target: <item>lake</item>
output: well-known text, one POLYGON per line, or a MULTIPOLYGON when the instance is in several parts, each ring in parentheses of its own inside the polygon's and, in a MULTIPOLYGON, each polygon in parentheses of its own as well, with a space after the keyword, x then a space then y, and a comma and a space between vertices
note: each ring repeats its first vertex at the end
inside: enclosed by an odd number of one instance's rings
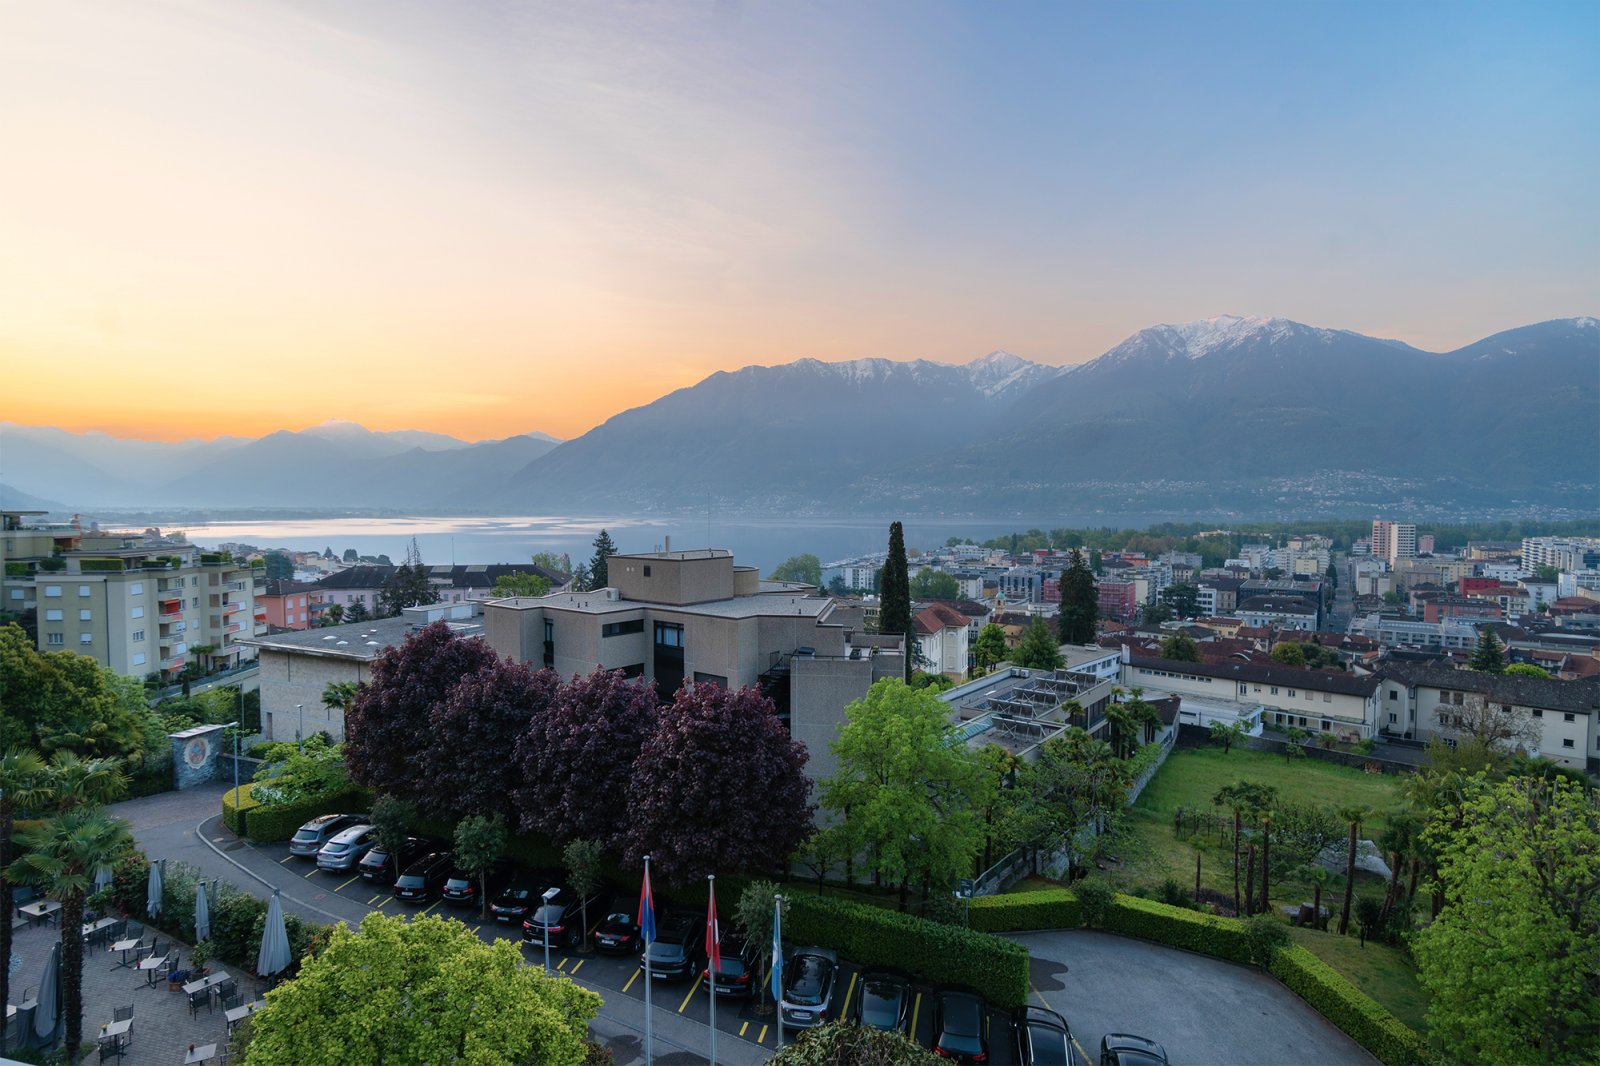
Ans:
MULTIPOLYGON (((818 517, 695 521, 691 519, 584 518, 560 516, 511 516, 503 517, 423 517, 232 521, 185 525, 180 521, 159 524, 165 531, 184 531, 193 542, 210 547, 223 542, 243 542, 257 547, 319 551, 330 546, 337 555, 352 547, 361 555, 384 555, 401 562, 410 539, 415 538, 426 564, 524 562, 535 552, 568 553, 575 564, 592 556, 592 540, 602 528, 607 529, 622 553, 660 550, 669 537, 674 549, 713 547, 732 549, 738 562, 758 567, 764 574, 789 557, 808 552, 826 562, 886 549, 890 518, 818 517)), ((909 519, 904 523, 908 548, 942 546, 951 535, 981 541, 1032 527, 1045 529, 1087 524, 1143 527, 1168 516, 1097 516, 1076 521, 1060 516, 1034 518, 909 519)))

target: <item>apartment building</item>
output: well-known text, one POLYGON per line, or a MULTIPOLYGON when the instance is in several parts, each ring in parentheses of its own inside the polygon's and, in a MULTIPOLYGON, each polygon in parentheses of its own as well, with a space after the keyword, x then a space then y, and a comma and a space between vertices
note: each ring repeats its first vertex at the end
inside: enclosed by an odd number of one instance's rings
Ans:
POLYGON ((1600 538, 1586 537, 1526 537, 1521 542, 1522 562, 1524 569, 1530 571, 1539 566, 1550 566, 1559 571, 1575 571, 1600 569, 1600 538))
POLYGON ((1433 651, 1469 651, 1476 646, 1478 635, 1477 627, 1465 622, 1449 620, 1431 623, 1405 615, 1384 611, 1353 617, 1347 631, 1350 636, 1362 637, 1388 647, 1407 647, 1433 651))
POLYGON ((1318 609, 1298 598, 1290 597, 1252 596, 1242 601, 1238 606, 1236 613, 1245 626, 1257 628, 1301 630, 1311 631, 1318 628, 1318 609))
POLYGON ((1275 664, 1183 662, 1135 655, 1123 667, 1123 683, 1127 686, 1198 697, 1209 701, 1261 708, 1263 723, 1285 729, 1292 725, 1318 733, 1330 733, 1342 740, 1355 740, 1374 735, 1377 728, 1379 679, 1291 667, 1275 664))
POLYGON ((653 683, 665 699, 689 681, 733 688, 756 686, 771 698, 792 734, 810 750, 809 775, 822 778, 836 765, 829 747, 844 719, 844 707, 882 677, 903 676, 905 651, 901 635, 867 635, 862 609, 797 584, 763 581, 754 567, 736 566, 731 552, 720 548, 612 556, 609 565, 610 587, 593 591, 495 600, 483 604, 485 638, 499 654, 554 669, 565 677, 605 668, 653 683))
MULTIPOLYGON (((502 576, 523 573, 538 575, 551 582, 552 589, 561 589, 570 579, 568 575, 530 564, 469 564, 428 566, 429 582, 440 603, 480 602, 493 598, 494 586, 502 576)), ((314 619, 320 619, 329 607, 338 603, 346 613, 359 602, 370 615, 377 615, 382 591, 397 568, 386 564, 361 564, 340 570, 314 582, 310 603, 314 619)))
POLYGON ((268 580, 265 588, 257 598, 258 606, 262 609, 269 626, 279 629, 300 630, 309 628, 315 624, 315 613, 310 602, 314 587, 310 584, 286 579, 268 580))
POLYGON ((1383 558, 1391 562, 1404 558, 1413 558, 1417 556, 1417 529, 1414 524, 1375 519, 1372 524, 1372 555, 1383 558))

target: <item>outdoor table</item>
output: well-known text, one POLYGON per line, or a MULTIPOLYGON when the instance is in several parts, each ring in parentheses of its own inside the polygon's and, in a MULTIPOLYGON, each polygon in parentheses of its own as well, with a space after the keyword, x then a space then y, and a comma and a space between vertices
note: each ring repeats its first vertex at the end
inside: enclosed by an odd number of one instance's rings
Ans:
POLYGON ((137 963, 137 969, 142 972, 147 972, 147 984, 152 987, 156 984, 156 972, 168 962, 166 955, 158 957, 153 955, 137 963))
POLYGON ((194 1064, 207 1062, 216 1056, 217 1050, 217 1044, 214 1043, 198 1046, 187 1052, 183 1060, 184 1064, 194 1064))
POLYGON ((86 923, 82 925, 82 934, 86 941, 91 940, 103 930, 116 924, 117 919, 108 917, 100 919, 93 923, 86 923))
POLYGON ((229 975, 223 971, 219 971, 204 978, 186 983, 183 987, 184 994, 190 994, 204 990, 208 990, 229 979, 229 975))
POLYGON ((57 901, 45 900, 19 907, 19 912, 28 917, 31 923, 45 923, 53 920, 53 916, 61 909, 61 903, 57 901))
POLYGON ((227 1027, 230 1032, 241 1022, 266 1004, 264 1000, 257 1000, 229 1009, 224 1013, 227 1027))
POLYGON ((126 1034, 130 1031, 133 1019, 129 1018, 112 1022, 106 1026, 101 1034, 102 1038, 119 1038, 126 1034))
POLYGON ((122 960, 117 964, 117 968, 126 967, 132 965, 129 957, 129 953, 139 948, 142 942, 142 938, 131 938, 119 941, 111 945, 109 950, 115 952, 121 952, 122 960))

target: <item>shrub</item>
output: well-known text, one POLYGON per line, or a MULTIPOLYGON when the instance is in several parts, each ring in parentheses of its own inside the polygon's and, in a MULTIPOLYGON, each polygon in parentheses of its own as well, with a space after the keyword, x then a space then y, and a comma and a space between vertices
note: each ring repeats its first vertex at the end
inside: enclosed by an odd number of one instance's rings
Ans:
POLYGON ((253 972, 260 947, 260 923, 264 921, 267 905, 264 901, 229 886, 223 886, 219 892, 217 903, 211 914, 211 939, 216 957, 226 963, 253 972))
POLYGON ((903 1033, 881 1031, 840 1021, 834 1021, 804 1032, 770 1059, 771 1066, 934 1066, 947 1061, 919 1046, 903 1033))
POLYGON ((120 571, 124 569, 124 564, 122 560, 117 558, 86 558, 80 560, 80 570, 84 572, 113 571, 120 571))
POLYGON ((789 943, 830 947, 861 966, 894 966, 931 983, 964 985, 981 993, 999 1007, 1021 1007, 1029 993, 1028 950, 1021 945, 972 930, 929 922, 896 911, 793 891, 783 932, 789 943))
POLYGON ((1275 952, 1287 946, 1291 940, 1287 927, 1273 915, 1262 913, 1249 918, 1245 924, 1245 937, 1252 962, 1264 967, 1269 966, 1275 952))
POLYGON ((1174 878, 1166 878, 1157 888, 1155 896, 1159 901, 1170 906, 1192 909, 1189 890, 1174 878))
POLYGON ((1269 967, 1270 972, 1317 1011, 1388 1066, 1435 1062, 1439 1059, 1423 1039, 1327 964, 1303 947, 1295 945, 1276 951, 1269 967))
POLYGON ((245 814, 245 832, 253 841, 270 842, 288 840, 300 826, 310 819, 323 814, 365 811, 370 804, 370 794, 363 789, 354 788, 328 796, 287 804, 249 808, 245 814))
POLYGON ((250 810, 259 807, 261 803, 252 796, 254 784, 245 784, 239 787, 237 804, 234 800, 234 790, 230 789, 223 794, 222 809, 224 824, 237 835, 245 835, 244 825, 250 810))
POLYGON ((1116 898, 1115 890, 1105 881, 1098 879, 1088 879, 1079 883, 1074 890, 1080 902, 1084 924, 1092 928, 1105 928, 1106 917, 1116 898))
POLYGON ((119 910, 130 915, 144 915, 147 896, 148 874, 150 864, 143 854, 134 850, 114 864, 111 891, 112 897, 119 910))
POLYGON ((1118 895, 1107 910, 1102 928, 1106 931, 1153 941, 1237 962, 1247 963, 1251 961, 1249 944, 1244 934, 1244 922, 1123 895, 1118 895))
POLYGON ((975 930, 990 932, 1007 932, 1067 928, 1073 928, 1083 924, 1082 908, 1076 895, 1066 889, 1051 889, 1043 891, 976 897, 971 901, 970 927, 975 930))

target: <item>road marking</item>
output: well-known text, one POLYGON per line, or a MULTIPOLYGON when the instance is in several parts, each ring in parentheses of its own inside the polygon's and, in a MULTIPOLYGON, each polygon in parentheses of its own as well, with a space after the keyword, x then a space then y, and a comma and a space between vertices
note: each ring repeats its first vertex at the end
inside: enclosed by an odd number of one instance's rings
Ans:
POLYGON ((918 1022, 920 1014, 920 1006, 922 999, 922 994, 919 990, 914 1001, 911 1025, 911 1034, 914 1041, 918 1030, 918 1022))
POLYGON ((626 993, 638 979, 640 971, 636 969, 633 974, 623 988, 622 992, 626 993))
POLYGON ((677 1012, 681 1013, 684 1011, 698 989, 704 978, 703 971, 695 980, 679 1007, 677 1012))
POLYGON ((761 1029, 756 1042, 759 1044, 764 1042, 768 1029, 768 1025, 764 1024, 761 1029))
POLYGON ((742 1024, 738 1034, 742 1039, 744 1037, 749 1026, 750 1022, 746 1021, 742 1023, 742 1024))
POLYGON ((441 900, 437 900, 420 911, 417 916, 419 917, 425 915, 430 911, 439 906, 442 901, 442 897, 441 900))
POLYGON ((558 970, 564 970, 565 967, 569 959, 564 957, 558 962, 557 966, 558 970))
POLYGON ((472 931, 475 935, 478 934, 482 927, 482 924, 474 927, 472 931))
POLYGON ((359 880, 360 876, 359 873, 342 884, 336 887, 334 891, 337 892, 359 880))
MULTIPOLYGON (((1075 1036, 1071 1036, 1072 1043, 1082 1057, 1086 1066, 1093 1066, 1093 1061, 1078 1041, 1075 1036)), ((1053 1011, 1054 1009, 1030 978, 1030 988, 1034 994, 1045 1008, 1053 1011)))
POLYGON ((291 854, 280 860, 280 864, 284 864, 289 862, 296 857, 291 854))
POLYGON ((570 973, 575 975, 582 966, 586 960, 584 959, 580 959, 570 973))
POLYGON ((849 1007, 853 993, 860 972, 853 972, 851 978, 844 1001, 839 1014, 840 1019, 848 1017, 849 1007))
POLYGON ((303 877, 308 878, 314 874, 318 873, 320 868, 313 866, 311 870, 307 872, 303 877))
POLYGON ((225 842, 226 838, 224 837, 220 837, 218 838, 211 838, 214 843, 220 843, 225 842))
POLYGON ((376 894, 368 900, 367 905, 370 906, 374 905, 385 893, 381 893, 376 894))

